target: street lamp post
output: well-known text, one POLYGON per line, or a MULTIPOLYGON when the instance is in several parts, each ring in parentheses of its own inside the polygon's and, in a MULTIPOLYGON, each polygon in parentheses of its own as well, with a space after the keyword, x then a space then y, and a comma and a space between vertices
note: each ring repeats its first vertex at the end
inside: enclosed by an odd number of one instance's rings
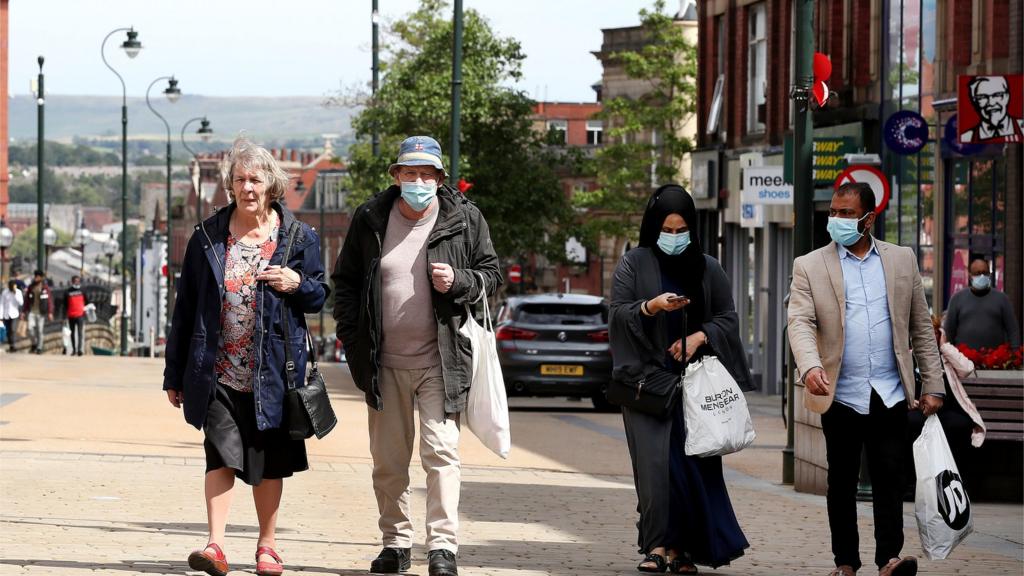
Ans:
MULTIPOLYGON (((172 198, 172 154, 171 133, 169 125, 165 118, 152 106, 149 96, 152 87, 161 80, 168 80, 168 86, 163 91, 168 100, 173 104, 181 97, 181 90, 177 87, 178 81, 172 76, 163 76, 155 79, 149 86, 146 93, 146 103, 150 110, 164 123, 167 135, 166 152, 166 222, 167 229, 166 238, 166 247, 168 259, 167 290, 167 308, 166 312, 168 336, 171 318, 172 298, 171 299, 173 273, 171 265, 172 238, 171 227, 172 212, 171 208, 172 198)), ((156 315, 156 334, 160 334, 160 324, 159 311, 156 315)))
POLYGON ((463 13, 463 5, 462 0, 454 0, 454 29, 453 52, 452 88, 451 97, 452 104, 451 113, 450 177, 450 182, 456 183, 459 179, 460 145, 460 117, 462 73, 463 13))
POLYGON ((108 286, 112 286, 112 259, 118 249, 118 241, 111 235, 109 239, 103 244, 103 251, 108 259, 108 286))
POLYGON ((202 222, 201 172, 198 155, 187 143, 185 139, 185 133, 189 125, 194 122, 199 121, 201 126, 196 132, 204 142, 208 142, 214 131, 210 128, 210 123, 205 116, 203 117, 196 117, 189 120, 183 125, 181 132, 181 141, 184 148, 192 154, 198 176, 195 183, 196 189, 196 223, 202 222))
MULTIPOLYGON (((319 229, 320 249, 321 259, 324 259, 325 245, 325 231, 324 214, 325 208, 324 204, 326 195, 325 186, 322 180, 318 177, 314 184, 317 190, 317 195, 319 207, 319 229)), ((321 354, 323 353, 324 323, 324 307, 321 306, 319 324, 319 335, 321 350, 321 354)))
MULTIPOLYGON (((127 38, 121 45, 129 58, 135 58, 143 47, 137 39, 138 33, 132 28, 118 28, 108 33, 101 44, 101 57, 104 63, 118 78, 122 86, 123 97, 122 102, 122 209, 121 248, 122 254, 127 254, 127 146, 127 112, 126 87, 122 76, 110 65, 105 56, 105 43, 113 34, 123 31, 127 33, 127 38)), ((127 355, 127 311, 124 305, 127 300, 127 275, 125 267, 125 259, 122 257, 122 294, 120 340, 120 352, 122 356, 127 355)))
POLYGON ((43 271, 48 273, 48 263, 51 249, 55 246, 58 238, 57 233, 51 227, 49 217, 47 217, 45 223, 45 230, 43 230, 42 235, 45 253, 43 271))
POLYGON ((79 248, 81 252, 80 275, 84 280, 85 272, 85 248, 91 237, 91 235, 85 224, 84 217, 82 217, 80 226, 76 231, 72 241, 73 245, 79 248))
MULTIPOLYGON (((379 46, 378 35, 380 15, 378 9, 378 0, 372 0, 372 12, 371 16, 372 28, 372 73, 371 94, 372 98, 376 98, 379 85, 379 46)), ((372 154, 375 159, 379 153, 379 131, 375 120, 372 135, 372 154)))
POLYGON ((45 109, 44 78, 43 71, 44 57, 40 55, 37 59, 39 67, 36 90, 38 127, 37 132, 37 269, 44 269, 45 265, 44 258, 44 240, 41 226, 44 219, 43 194, 44 180, 44 115, 45 109))
POLYGON ((12 230, 6 226, 4 219, 0 216, 0 285, 4 285, 4 270, 6 263, 6 251, 13 243, 14 235, 12 230))

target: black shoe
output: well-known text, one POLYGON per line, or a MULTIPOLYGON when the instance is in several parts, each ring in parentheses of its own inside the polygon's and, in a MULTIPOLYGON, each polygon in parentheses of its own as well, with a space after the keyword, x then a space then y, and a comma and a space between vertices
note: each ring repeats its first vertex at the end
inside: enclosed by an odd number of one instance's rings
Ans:
POLYGON ((411 548, 392 548, 384 547, 376 559, 371 562, 370 572, 382 574, 394 574, 408 571, 411 566, 411 548))
POLYGON ((442 549, 432 550, 428 553, 428 572, 429 576, 457 576, 458 572, 455 555, 450 551, 442 549))

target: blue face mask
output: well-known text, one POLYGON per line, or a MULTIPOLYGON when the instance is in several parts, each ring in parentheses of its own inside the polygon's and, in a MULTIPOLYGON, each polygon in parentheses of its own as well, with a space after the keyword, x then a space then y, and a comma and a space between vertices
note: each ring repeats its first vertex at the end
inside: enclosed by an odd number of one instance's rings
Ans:
POLYGON ((676 234, 661 232, 657 244, 660 249, 667 255, 675 256, 681 254, 690 245, 690 231, 680 233, 676 234))
POLYGON ((868 213, 860 219, 832 217, 828 218, 827 230, 833 240, 839 244, 845 246, 850 246, 857 242, 863 235, 858 229, 859 221, 868 216, 868 213))
POLYGON ((991 281, 990 277, 986 274, 981 274, 976 276, 972 276, 970 282, 973 289, 980 291, 988 290, 991 286, 991 281))
POLYGON ((436 182, 425 183, 413 182, 401 182, 401 197, 414 211, 419 212, 423 211, 429 206, 436 196, 437 186, 436 182))

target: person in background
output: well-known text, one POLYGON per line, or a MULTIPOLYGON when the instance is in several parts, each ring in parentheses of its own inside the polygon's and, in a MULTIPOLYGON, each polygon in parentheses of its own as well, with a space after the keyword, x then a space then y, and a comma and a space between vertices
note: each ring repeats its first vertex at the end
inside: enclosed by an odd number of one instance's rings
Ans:
POLYGON ((14 353, 16 340, 16 331, 21 309, 24 304, 24 297, 15 280, 9 280, 7 286, 0 295, 0 317, 5 327, 9 351, 14 353))
POLYGON ((955 346, 962 344, 976 350, 983 348, 995 348, 1005 343, 1015 348, 1021 345, 1020 331, 1009 298, 1002 292, 993 288, 989 264, 983 257, 976 257, 970 264, 970 281, 969 288, 962 289, 951 297, 946 314, 944 329, 949 342, 955 346))
POLYGON ((53 320, 54 305, 52 297, 52 290, 43 270, 34 270, 33 281, 26 289, 23 311, 28 315, 28 327, 32 344, 32 352, 36 354, 43 354, 45 322, 53 320))
POLYGON ((85 308, 88 303, 88 298, 81 288, 81 277, 75 274, 71 279, 70 287, 66 290, 64 301, 67 319, 71 331, 72 355, 83 356, 85 313, 85 308))
MULTIPOLYGON (((970 448, 979 448, 985 440, 986 426, 978 410, 967 394, 961 380, 975 371, 975 364, 946 340, 945 332, 941 327, 942 319, 937 316, 932 319, 936 340, 939 344, 940 358, 943 366, 945 385, 945 400, 942 407, 937 414, 965 486, 969 494, 973 476, 975 451, 970 448)), ((913 411, 908 414, 908 451, 912 449, 912 443, 920 435, 924 422, 923 414, 918 411, 913 411)), ((911 453, 908 461, 913 462, 911 453)))

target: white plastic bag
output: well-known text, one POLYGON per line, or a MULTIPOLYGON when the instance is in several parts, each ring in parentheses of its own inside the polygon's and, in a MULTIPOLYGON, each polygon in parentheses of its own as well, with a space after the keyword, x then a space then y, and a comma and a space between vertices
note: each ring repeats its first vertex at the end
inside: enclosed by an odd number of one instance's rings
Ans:
POLYGON ((717 358, 709 355, 699 362, 687 366, 683 382, 684 417, 686 430, 685 451, 686 455, 702 457, 723 455, 739 451, 751 444, 756 437, 743 391, 717 358))
POLYGON ((466 412, 468 427, 488 449, 503 458, 508 458, 511 446, 510 427, 507 398, 503 377, 497 353, 495 336, 492 326, 483 275, 478 273, 481 281, 481 296, 484 312, 484 327, 477 323, 472 314, 468 314, 467 318, 459 332, 471 340, 473 369, 472 383, 469 391, 466 412))
POLYGON ((973 520, 969 501, 938 416, 933 414, 926 419, 921 433, 913 445, 916 480, 915 510, 923 550, 928 559, 946 559, 955 547, 973 531, 973 520))

